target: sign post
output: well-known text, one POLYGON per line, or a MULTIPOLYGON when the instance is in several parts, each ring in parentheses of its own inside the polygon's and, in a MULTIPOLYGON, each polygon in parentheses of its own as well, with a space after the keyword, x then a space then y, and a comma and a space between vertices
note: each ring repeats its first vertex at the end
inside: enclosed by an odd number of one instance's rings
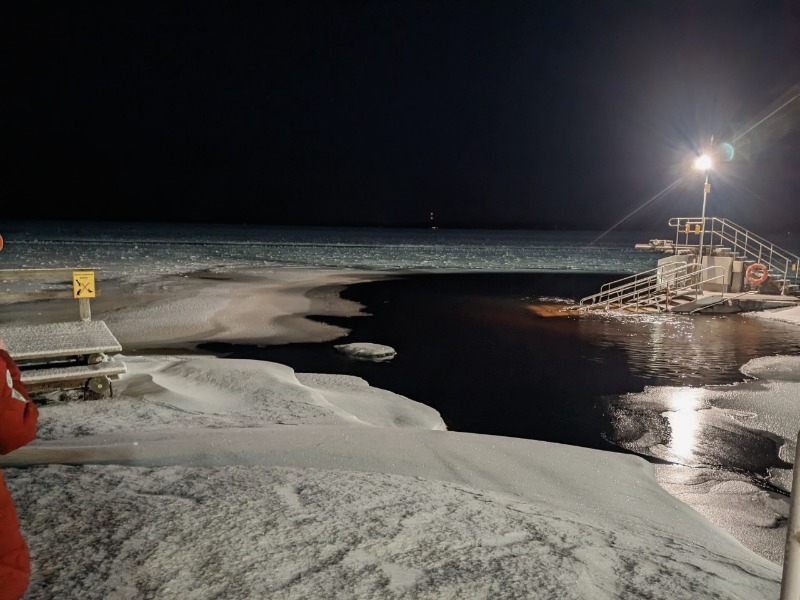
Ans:
POLYGON ((79 300, 80 317, 82 321, 87 321, 91 320, 90 299, 96 297, 96 291, 94 271, 73 271, 73 297, 79 300))

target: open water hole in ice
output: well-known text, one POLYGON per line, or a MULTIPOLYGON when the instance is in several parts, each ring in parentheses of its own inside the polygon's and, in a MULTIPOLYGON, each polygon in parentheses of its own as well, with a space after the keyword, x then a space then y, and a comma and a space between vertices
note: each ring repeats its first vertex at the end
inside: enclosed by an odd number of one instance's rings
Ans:
MULTIPOLYGON (((800 340, 796 326, 742 315, 642 315, 622 317, 599 314, 544 318, 530 310, 531 304, 579 299, 598 290, 601 285, 618 277, 607 274, 559 273, 415 274, 350 286, 341 295, 365 306, 363 317, 319 319, 351 330, 347 336, 328 343, 267 346, 206 345, 207 349, 226 355, 276 361, 293 367, 296 371, 350 374, 364 378, 372 385, 398 393, 438 409, 451 430, 543 440, 612 451, 631 451, 628 441, 647 434, 670 437, 662 406, 630 414, 617 402, 625 393, 642 391, 647 386, 679 386, 689 388, 744 380, 739 368, 750 359, 762 356, 800 353, 800 340), (377 363, 349 358, 334 349, 336 343, 371 342, 392 346, 398 353, 391 361, 377 363)), ((787 468, 777 453, 778 439, 734 424, 724 429, 700 424, 700 460, 724 469, 748 472, 762 481, 771 466, 787 468)), ((647 457, 647 450, 634 450, 647 457)))

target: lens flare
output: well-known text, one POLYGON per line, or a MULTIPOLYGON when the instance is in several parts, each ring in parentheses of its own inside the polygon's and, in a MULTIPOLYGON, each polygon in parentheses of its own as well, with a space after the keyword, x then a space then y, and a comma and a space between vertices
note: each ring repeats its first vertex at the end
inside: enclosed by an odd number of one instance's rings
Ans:
POLYGON ((729 143, 723 143, 719 148, 720 159, 725 162, 729 162, 733 160, 735 152, 734 151, 734 147, 729 143))
POLYGON ((704 171, 708 171, 711 168, 712 164, 711 158, 707 155, 703 154, 696 159, 694 164, 696 169, 704 171))

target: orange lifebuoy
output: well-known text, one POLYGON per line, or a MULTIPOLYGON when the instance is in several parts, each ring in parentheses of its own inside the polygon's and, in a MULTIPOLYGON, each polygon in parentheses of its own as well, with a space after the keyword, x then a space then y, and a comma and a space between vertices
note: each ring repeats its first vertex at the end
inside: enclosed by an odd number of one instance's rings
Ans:
POLYGON ((745 274, 747 279, 751 285, 758 286, 765 282, 768 277, 768 270, 766 266, 760 263, 754 263, 748 267, 745 274), (753 275, 758 271, 760 271, 760 275, 753 275))
POLYGON ((3 238, 1 234, 0 236, 0 251, 2 251, 4 244, 3 238))

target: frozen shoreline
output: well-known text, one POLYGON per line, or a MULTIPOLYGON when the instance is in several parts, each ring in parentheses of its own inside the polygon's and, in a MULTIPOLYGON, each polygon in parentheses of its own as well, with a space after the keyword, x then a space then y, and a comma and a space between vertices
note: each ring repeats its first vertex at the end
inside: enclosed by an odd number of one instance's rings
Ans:
MULTIPOLYGON (((98 463, 130 479, 130 468, 180 469, 181 477, 189 477, 187 469, 222 469, 242 465, 290 469, 272 474, 278 494, 283 479, 325 482, 315 469, 342 469, 386 478, 385 494, 398 483, 391 477, 412 477, 427 491, 435 480, 460 484, 466 494, 512 495, 506 509, 542 515, 565 509, 563 489, 574 502, 555 522, 572 522, 583 509, 602 521, 619 512, 608 527, 628 539, 630 528, 680 529, 669 534, 684 539, 690 554, 705 562, 704 544, 760 575, 744 584, 728 573, 725 583, 704 582, 705 589, 730 585, 725 597, 746 597, 756 589, 773 594, 781 573, 775 562, 767 563, 724 533, 726 523, 704 519, 672 498, 656 482, 658 471, 641 459, 536 441, 439 431, 442 420, 429 408, 345 376, 298 374, 279 364, 197 356, 193 342, 325 341, 341 336, 342 330, 304 318, 306 314, 350 316, 364 314, 361 307, 338 297, 341 286, 393 275, 389 273, 350 271, 249 269, 237 272, 201 273, 123 289, 107 289, 93 306, 94 318, 104 320, 132 354, 129 359, 132 370, 117 386, 120 394, 111 402, 53 402, 42 407, 42 438, 2 460, 5 465, 84 464, 81 487, 91 486, 92 472, 102 480, 105 467, 89 467, 98 463), (422 439, 433 455, 415 457, 422 439), (431 457, 442 458, 447 447, 447 459, 434 469, 431 457), (593 479, 600 471, 608 486, 599 486, 593 479), (484 465, 479 456, 495 456, 484 465)), ((49 475, 61 480, 68 472, 50 465, 7 470, 13 494, 22 498, 23 522, 29 523, 35 560, 48 561, 50 553, 65 550, 74 540, 53 541, 48 524, 55 516, 36 513, 36 503, 54 508, 64 501, 62 491, 49 490, 49 475)), ((17 307, 16 317, 53 320, 64 308, 17 307)), ((658 585, 673 590, 672 597, 693 597, 675 586, 688 575, 679 570, 658 585)), ((105 503, 113 492, 98 480, 98 497, 84 498, 89 507, 105 503)), ((563 578, 556 576, 552 585, 574 590, 576 574, 568 569, 563 578)), ((117 593, 133 585, 123 573, 112 581, 128 581, 104 591, 117 593)), ((426 581, 415 566, 405 566, 414 582, 426 581)), ((320 533, 310 529, 305 543, 314 545, 320 533)), ((645 542, 636 542, 634 554, 647 554, 645 542)), ((299 588, 289 587, 282 597, 299 597, 299 588)), ((590 543, 604 548, 605 533, 590 543)), ((607 569, 598 563, 593 569, 598 577, 607 569)), ((120 556, 117 568, 133 568, 120 556)), ((675 550, 681 561, 687 560, 686 550, 675 550)), ((392 593, 371 591, 375 595, 393 598, 392 593)), ((284 515, 288 525, 299 516, 284 515)), ((700 506, 710 498, 705 495, 695 505, 700 506)), ((485 577, 505 576, 486 571, 485 577)), ((590 586, 587 597, 598 591, 590 586)), ((382 567, 389 574, 396 567, 382 567)))
MULTIPOLYGON (((152 282, 136 283, 100 281, 101 294, 92 301, 93 318, 105 321, 123 347, 123 352, 171 348, 183 351, 195 351, 198 343, 217 342, 250 344, 329 341, 346 334, 343 329, 308 319, 307 315, 332 316, 358 316, 363 307, 339 297, 338 292, 347 285, 389 277, 392 273, 338 269, 248 268, 232 270, 201 271, 186 275, 163 276, 152 282)), ((35 323, 77 319, 77 307, 73 301, 21 303, 4 308, 4 320, 35 323)))
MULTIPOLYGON (((340 297, 338 291, 350 284, 394 276, 393 272, 371 272, 344 270, 246 269, 215 274, 197 273, 188 277, 170 278, 170 282, 142 286, 146 303, 139 307, 115 308, 108 323, 117 331, 124 346, 142 344, 159 348, 194 348, 194 341, 223 341, 233 343, 272 343, 329 341, 347 332, 340 328, 304 318, 309 315, 363 316, 363 307, 340 297), (196 315, 208 314, 206 321, 215 324, 215 328, 200 328, 196 315), (176 313, 185 315, 185 321, 175 321, 172 316, 168 327, 160 327, 165 318, 176 313), (150 329, 141 327, 140 323, 150 323, 150 329)), ((773 562, 781 564, 785 539, 785 520, 788 516, 788 499, 736 478, 707 485, 708 479, 695 468, 675 464, 656 466, 656 479, 669 492, 773 562)), ((778 430, 768 417, 755 419, 751 416, 765 400, 756 397, 752 402, 734 403, 727 412, 729 418, 744 419, 749 426, 763 429, 788 440, 780 452, 783 459, 791 462, 794 455, 794 437, 785 428, 778 430)), ((800 325, 800 307, 751 313, 749 317, 775 319, 800 325)), ((789 490, 791 485, 791 470, 771 473, 776 486, 789 490)), ((740 384, 733 389, 753 393, 770 382, 757 381, 754 385, 740 384)), ((125 294, 117 299, 124 301, 131 297, 125 294)))

